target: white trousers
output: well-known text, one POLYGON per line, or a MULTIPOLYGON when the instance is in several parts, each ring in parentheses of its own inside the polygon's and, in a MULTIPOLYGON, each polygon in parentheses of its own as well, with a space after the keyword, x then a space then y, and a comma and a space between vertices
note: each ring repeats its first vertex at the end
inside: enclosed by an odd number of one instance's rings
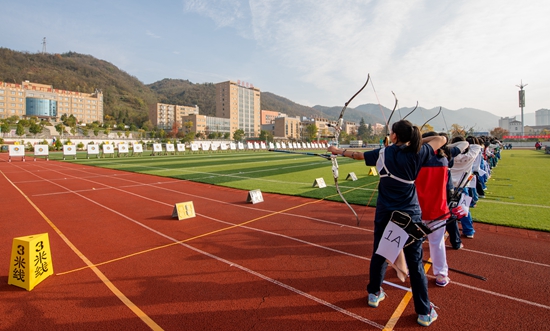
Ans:
MULTIPOLYGON (((431 259, 433 268, 433 274, 437 276, 439 274, 444 276, 448 276, 448 266, 446 258, 446 250, 444 236, 446 230, 445 226, 444 226, 429 234, 428 235, 430 254, 431 259)), ((437 224, 432 224, 431 227, 437 226, 437 224)), ((438 221, 433 223, 439 223, 438 221)))

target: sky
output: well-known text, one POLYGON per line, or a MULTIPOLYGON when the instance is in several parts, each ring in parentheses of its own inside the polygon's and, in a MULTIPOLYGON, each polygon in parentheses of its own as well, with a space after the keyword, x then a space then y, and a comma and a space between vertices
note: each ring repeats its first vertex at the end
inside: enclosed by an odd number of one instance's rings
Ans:
POLYGON ((519 85, 525 85, 526 97, 525 113, 533 113, 539 109, 550 109, 550 37, 550 0, 513 1, 509 0, 210 0, 95 0, 90 1, 68 0, 28 0, 24 1, 0 0, 0 47, 31 53, 42 52, 45 37, 47 53, 65 53, 70 51, 90 55, 109 62, 148 85, 165 78, 189 80, 194 83, 215 83, 230 80, 250 83, 264 92, 270 92, 304 105, 342 106, 363 84, 370 73, 372 83, 349 106, 372 103, 394 108, 393 90, 399 100, 399 107, 412 107, 417 103, 427 109, 442 106, 448 109, 473 108, 487 111, 502 117, 519 115, 518 97, 519 85))

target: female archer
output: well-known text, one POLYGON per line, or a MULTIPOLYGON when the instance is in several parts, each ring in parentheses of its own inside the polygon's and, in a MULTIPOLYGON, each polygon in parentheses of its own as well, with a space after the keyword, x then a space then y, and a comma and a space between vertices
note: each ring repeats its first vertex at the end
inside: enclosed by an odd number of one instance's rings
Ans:
MULTIPOLYGON (((421 139, 420 129, 407 120, 401 120, 393 124, 389 139, 393 144, 386 147, 365 152, 353 152, 331 146, 327 148, 329 152, 358 160, 364 160, 367 166, 378 166, 380 178, 376 208, 374 234, 374 248, 370 266, 369 283, 367 287, 368 294, 368 304, 373 307, 378 307, 380 301, 384 300, 386 295, 381 287, 387 267, 387 263, 385 258, 375 253, 377 249, 385 229, 394 211, 404 212, 410 216, 413 222, 421 222, 421 212, 414 182, 422 165, 428 161, 431 155, 446 143, 446 138, 438 136, 434 136, 421 139)), ((424 326, 428 326, 437 319, 437 314, 428 297, 427 281, 422 264, 422 241, 418 240, 410 243, 403 249, 408 268, 415 307, 415 311, 419 314, 417 322, 424 326)))

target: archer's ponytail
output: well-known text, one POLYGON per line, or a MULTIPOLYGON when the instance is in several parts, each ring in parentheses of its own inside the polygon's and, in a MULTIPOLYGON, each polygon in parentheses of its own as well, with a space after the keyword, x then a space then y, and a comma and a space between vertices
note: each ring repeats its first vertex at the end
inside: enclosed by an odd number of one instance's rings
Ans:
POLYGON ((410 121, 406 120, 401 120, 392 124, 392 132, 396 134, 398 141, 408 145, 405 150, 417 153, 420 151, 422 144, 422 140, 420 131, 418 127, 413 125, 410 121))
POLYGON ((421 149, 422 143, 422 139, 420 130, 417 126, 413 125, 412 128, 412 132, 411 139, 409 143, 410 149, 416 153, 419 153, 421 149))

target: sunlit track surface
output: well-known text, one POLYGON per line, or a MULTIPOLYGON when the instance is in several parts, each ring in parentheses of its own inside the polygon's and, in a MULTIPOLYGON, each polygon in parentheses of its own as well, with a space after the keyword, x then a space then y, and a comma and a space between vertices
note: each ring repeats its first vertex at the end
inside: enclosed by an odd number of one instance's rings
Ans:
MULTIPOLYGON (((253 205, 245 203, 247 192, 176 180, 51 161, 0 163, 3 201, 10 207, 2 226, 2 255, 9 255, 13 237, 45 232, 50 233, 56 275, 47 279, 30 292, 3 284, 2 311, 13 311, 24 295, 32 297, 39 315, 48 314, 44 330, 74 325, 81 329, 97 329, 115 325, 143 329, 149 328, 106 289, 100 282, 12 186, 10 182, 23 192, 80 251, 88 258, 137 306, 162 328, 176 330, 183 323, 197 329, 215 327, 226 329, 308 329, 378 329, 386 325, 406 291, 390 284, 384 285, 389 297, 376 309, 367 307, 365 290, 372 245, 372 210, 364 214, 361 227, 357 227, 345 204, 276 195, 265 195, 263 203, 253 205), (198 214, 195 218, 178 221, 170 217, 174 203, 192 200, 198 214), (95 317, 83 317, 92 304, 95 317), (45 311, 39 303, 53 299, 45 311), (83 302, 76 293, 85 293, 83 302)), ((550 276, 550 257, 539 252, 549 251, 550 242, 487 232, 477 231, 475 240, 465 240, 466 249, 448 252, 449 266, 488 277, 486 282, 451 272, 452 283, 444 288, 436 288, 430 276, 430 297, 439 308, 440 318, 430 327, 436 330, 521 328, 544 329, 550 306, 546 279, 550 276), (487 316, 487 305, 500 308, 487 316), (530 315, 528 322, 520 316, 530 315)), ((410 302, 396 325, 397 329, 416 328, 415 314, 410 302)), ((0 326, 30 323, 22 314, 2 319, 0 326)), ((408 282, 400 284, 392 270, 387 272, 387 281, 408 288, 408 282)), ((6 264, 1 273, 8 278, 6 264)))

